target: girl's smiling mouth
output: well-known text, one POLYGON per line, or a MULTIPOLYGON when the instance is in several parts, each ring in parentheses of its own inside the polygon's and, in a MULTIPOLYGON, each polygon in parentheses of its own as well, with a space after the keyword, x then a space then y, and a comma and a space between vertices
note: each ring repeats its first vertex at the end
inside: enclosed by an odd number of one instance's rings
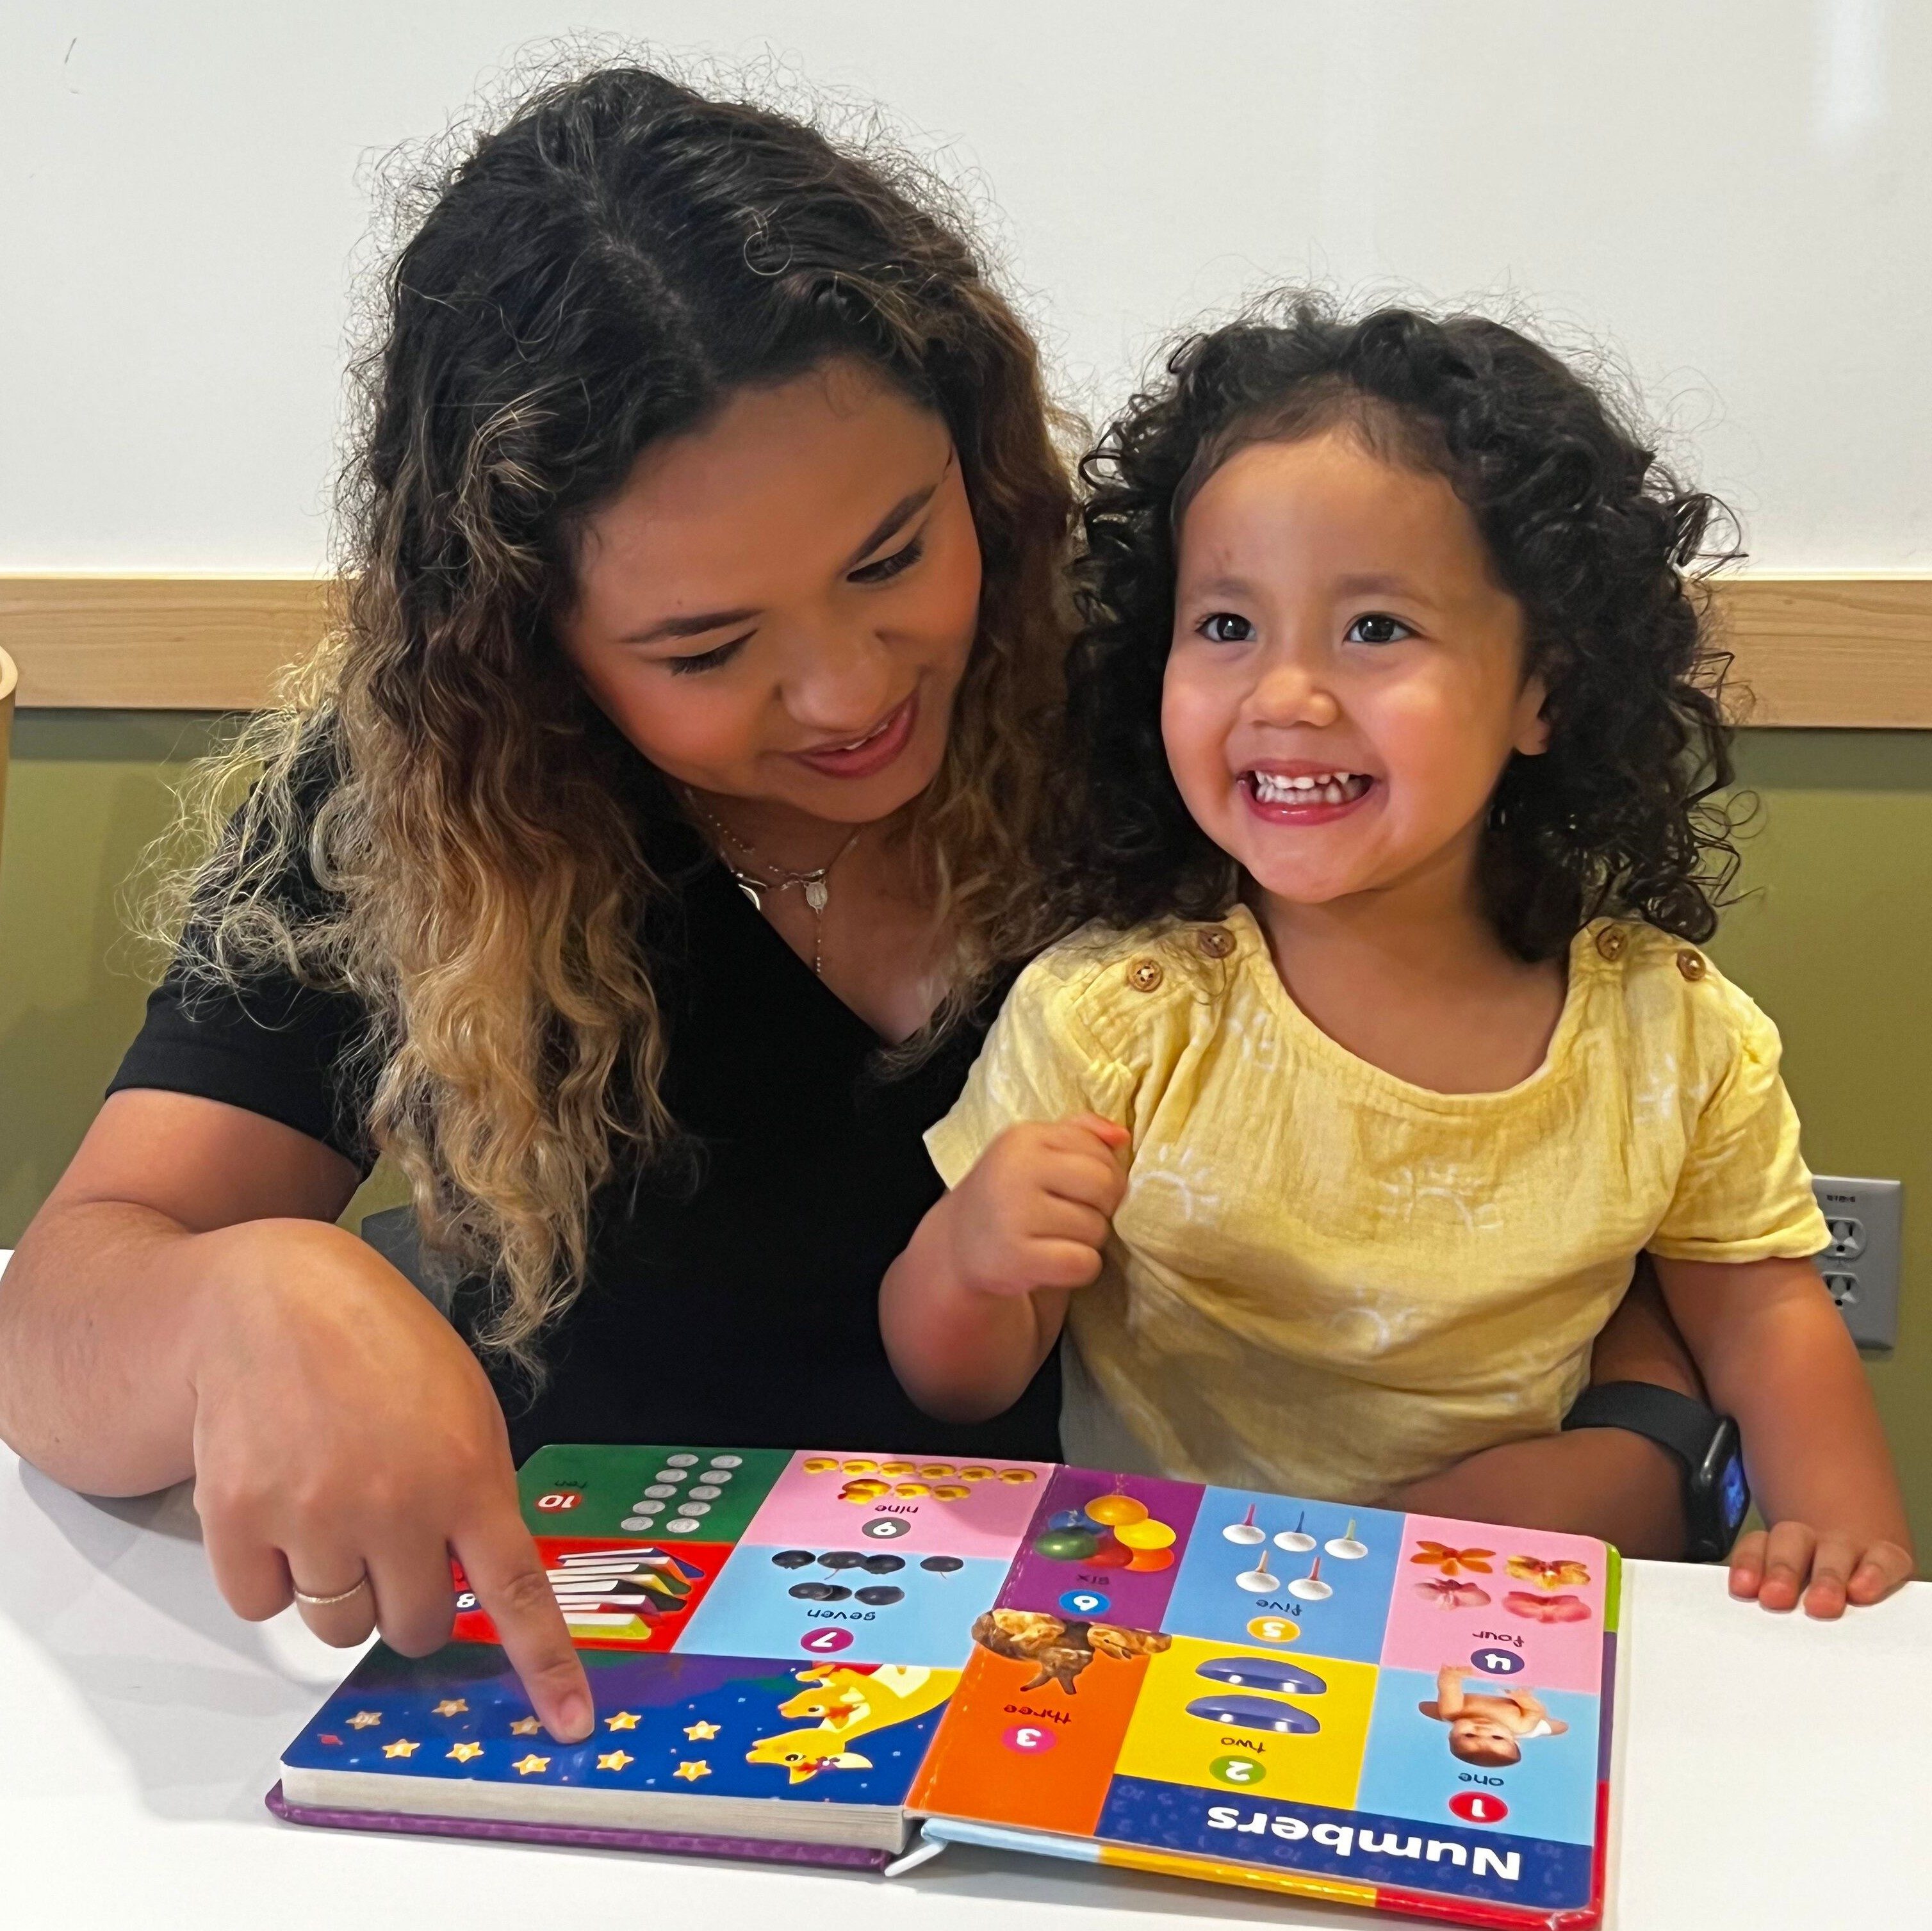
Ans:
POLYGON ((1241 773, 1238 786, 1250 812, 1268 823, 1304 826, 1328 823, 1354 810, 1380 781, 1371 775, 1340 768, 1302 765, 1291 768, 1252 768, 1241 773))

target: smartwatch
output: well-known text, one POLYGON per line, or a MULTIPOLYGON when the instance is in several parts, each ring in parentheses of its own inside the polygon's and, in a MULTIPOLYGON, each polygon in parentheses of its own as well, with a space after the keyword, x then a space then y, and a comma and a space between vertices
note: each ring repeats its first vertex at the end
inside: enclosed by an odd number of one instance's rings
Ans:
POLYGON ((1646 1437, 1670 1451, 1683 1465, 1689 1559, 1699 1561, 1720 1561, 1734 1546, 1751 1503, 1736 1423, 1693 1398, 1652 1384, 1625 1381, 1586 1387, 1563 1421, 1562 1428, 1616 1427, 1646 1437))

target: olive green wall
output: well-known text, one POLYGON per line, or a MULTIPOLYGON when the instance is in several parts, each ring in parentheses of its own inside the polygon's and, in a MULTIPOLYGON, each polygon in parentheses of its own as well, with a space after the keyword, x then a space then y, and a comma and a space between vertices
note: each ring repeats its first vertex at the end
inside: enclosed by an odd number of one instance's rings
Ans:
MULTIPOLYGON (((144 848, 170 824, 174 805, 169 785, 211 746, 221 720, 194 713, 36 710, 16 715, 0 850, 0 1246, 11 1246, 77 1145, 140 1020, 154 958, 128 937, 124 917, 144 848)), ((380 1172, 351 1204, 350 1219, 404 1197, 392 1177, 380 1172)))
MULTIPOLYGON (((1807 1157, 1821 1171, 1901 1178, 1906 1183, 1905 1261, 1899 1348, 1870 1361, 1871 1377, 1904 1471, 1921 1549, 1932 1548, 1932 1136, 1925 1131, 1924 1096, 1932 1090, 1932 1029, 1924 1014, 1932 941, 1932 733, 1762 732, 1746 735, 1739 754, 1744 779, 1762 800, 1762 820, 1748 842, 1744 883, 1754 895, 1731 913, 1715 953, 1772 1014, 1785 1034, 1787 1076, 1805 1123, 1807 1157)), ((169 778, 206 745, 214 721, 177 715, 38 712, 17 719, 0 869, 0 1245, 11 1244, 79 1139, 140 1013, 142 962, 121 936, 122 886, 144 845, 166 822, 169 778)), ((351 1213, 394 1193, 380 1177, 351 1213)))

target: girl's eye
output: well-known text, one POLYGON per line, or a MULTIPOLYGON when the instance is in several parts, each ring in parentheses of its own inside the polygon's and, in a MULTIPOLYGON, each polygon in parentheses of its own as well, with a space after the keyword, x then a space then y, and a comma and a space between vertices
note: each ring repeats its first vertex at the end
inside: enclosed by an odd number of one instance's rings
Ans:
POLYGON ((751 634, 748 633, 710 650, 692 655, 668 658, 663 660, 674 675, 694 675, 721 667, 736 655, 751 634))
POLYGON ((1366 613, 1356 618, 1345 634, 1345 641, 1371 645, 1385 645, 1402 640, 1414 634, 1406 624, 1386 613, 1366 613))
POLYGON ((1198 633, 1210 641, 1218 643, 1235 643, 1252 640, 1255 632, 1250 620, 1236 613, 1221 612, 1210 614, 1197 626, 1198 633))
POLYGON ((889 581, 910 569, 920 561, 924 553, 924 536, 922 532, 897 551, 878 562, 862 566, 850 572, 847 580, 863 585, 873 585, 889 581))

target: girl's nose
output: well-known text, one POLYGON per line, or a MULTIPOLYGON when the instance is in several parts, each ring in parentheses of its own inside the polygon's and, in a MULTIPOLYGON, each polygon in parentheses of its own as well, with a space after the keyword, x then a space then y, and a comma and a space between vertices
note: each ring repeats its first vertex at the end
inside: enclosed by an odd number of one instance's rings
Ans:
POLYGON ((1294 655, 1276 654, 1264 665, 1244 708, 1250 722, 1280 727, 1306 724, 1318 728, 1334 724, 1340 717, 1340 706, 1318 667, 1294 655))

